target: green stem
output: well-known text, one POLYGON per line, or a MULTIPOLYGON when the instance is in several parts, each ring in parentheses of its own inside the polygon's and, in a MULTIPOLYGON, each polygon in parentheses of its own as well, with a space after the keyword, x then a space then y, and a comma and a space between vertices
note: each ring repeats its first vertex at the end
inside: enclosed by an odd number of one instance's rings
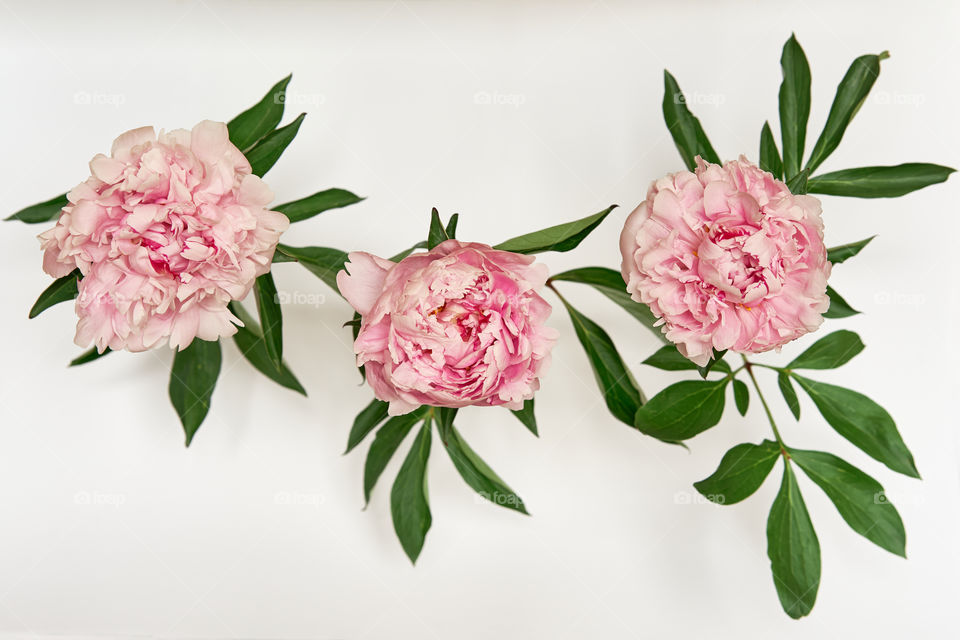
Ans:
POLYGON ((782 455, 787 459, 789 458, 786 446, 782 439, 770 409, 760 388, 752 369, 755 363, 749 361, 742 355, 744 363, 743 368, 745 368, 752 382, 764 409, 776 440, 781 450, 782 455))

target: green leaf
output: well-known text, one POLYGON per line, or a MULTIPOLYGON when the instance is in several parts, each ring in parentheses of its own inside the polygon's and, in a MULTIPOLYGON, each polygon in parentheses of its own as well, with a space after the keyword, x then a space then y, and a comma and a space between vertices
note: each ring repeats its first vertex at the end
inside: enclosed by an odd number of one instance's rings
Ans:
POLYGON ((511 413, 534 435, 539 437, 536 418, 534 411, 534 399, 532 398, 524 401, 523 408, 520 410, 511 410, 511 413))
POLYGON ((209 411, 212 396, 221 368, 222 355, 219 341, 207 341, 195 338, 186 349, 176 352, 171 370, 168 392, 171 401, 180 418, 186 437, 186 446, 190 445, 193 438, 209 411))
POLYGON ((431 444, 431 429, 429 416, 416 438, 398 474, 391 491, 391 512, 395 531, 407 556, 415 563, 422 549, 426 535, 432 523, 428 500, 427 481, 427 465, 431 444))
POLYGON ((834 265, 845 262, 846 260, 859 254, 862 249, 873 240, 877 236, 872 236, 860 241, 838 246, 828 249, 827 258, 834 265))
POLYGON ((827 422, 841 435, 869 455, 895 471, 916 478, 920 477, 911 454, 904 443, 891 416, 873 400, 855 391, 841 387, 814 381, 792 373, 793 377, 812 399, 827 422))
POLYGON ((805 168, 804 170, 792 177, 786 184, 791 193, 798 195, 802 195, 808 193, 808 186, 809 170, 805 168))
POLYGON ((846 330, 839 330, 827 335, 816 342, 787 365, 786 369, 833 369, 841 366, 861 352, 865 347, 857 333, 846 330))
POLYGON ((835 97, 823 130, 815 145, 805 167, 813 173, 838 146, 850 122, 865 100, 880 72, 880 61, 890 56, 884 52, 879 55, 870 54, 859 57, 853 62, 838 86, 835 97))
POLYGON ((773 174, 774 177, 781 180, 783 179, 783 167, 782 160, 770 127, 769 122, 765 122, 761 132, 759 157, 760 161, 760 168, 773 174))
POLYGON ((78 280, 83 277, 78 269, 74 269, 72 272, 56 280, 45 289, 40 295, 30 310, 28 316, 31 320, 47 309, 59 303, 71 300, 77 297, 78 293, 78 280))
POLYGON ((248 150, 259 140, 274 130, 281 120, 284 112, 286 88, 293 75, 289 75, 272 87, 262 99, 256 104, 237 116, 227 124, 230 140, 237 148, 244 152, 248 150))
POLYGON ((767 523, 768 556, 770 560, 775 586, 783 609, 792 618, 797 619, 810 613, 814 605, 820 581, 821 564, 819 543, 793 472, 789 464, 785 463, 782 484, 772 506, 767 523))
MULTIPOLYGON (((394 262, 398 262, 402 260, 410 255, 414 252, 419 249, 423 249, 427 248, 427 241, 422 241, 415 244, 411 247, 401 252, 390 258, 390 260, 394 262)), ((453 222, 453 218, 451 218, 451 223, 453 222)))
POLYGON ((830 498, 847 524, 855 531, 881 547, 901 557, 905 557, 906 536, 902 521, 896 509, 887 499, 882 486, 873 478, 836 456, 824 452, 789 449, 789 455, 798 465, 830 498))
MULTIPOLYGON (((669 344, 662 347, 656 352, 641 363, 663 370, 672 371, 696 370, 700 369, 697 365, 681 354, 673 344, 669 344)), ((714 368, 717 371, 728 373, 731 371, 729 364, 723 360, 718 360, 714 368)))
POLYGON ((466 483, 480 495, 493 503, 524 514, 528 514, 522 499, 474 452, 464 440, 459 432, 451 425, 448 431, 448 436, 443 443, 454 465, 466 483))
POLYGON ((810 193, 863 198, 889 198, 898 197, 931 185, 944 182, 955 170, 948 167, 925 163, 907 163, 894 166, 874 166, 843 170, 820 175, 810 179, 808 189, 810 193))
POLYGON ((364 480, 364 490, 365 502, 369 503, 371 492, 386 466, 406 436, 416 423, 421 421, 426 413, 426 408, 422 407, 410 413, 388 419, 378 431, 365 459, 364 480))
POLYGON ((343 189, 334 188, 318 192, 310 196, 294 201, 282 204, 271 208, 287 216, 291 223, 305 220, 332 209, 345 207, 363 201, 363 198, 343 189))
POLYGON ((726 505, 738 503, 756 492, 769 474, 781 452, 778 444, 767 439, 759 444, 745 443, 737 445, 725 453, 716 471, 708 477, 693 484, 697 491, 709 500, 717 504, 726 505))
POLYGON ((434 415, 437 423, 438 431, 445 446, 450 433, 453 428, 453 423, 458 412, 458 408, 442 407, 436 407, 434 410, 434 415))
POLYGON ((750 397, 747 385, 742 381, 738 379, 733 379, 733 388, 735 403, 737 409, 741 416, 745 416, 748 410, 750 397))
POLYGON ((269 272, 256 278, 255 285, 255 297, 267 354, 278 371, 282 365, 282 352, 283 348, 282 335, 282 313, 275 284, 271 273, 269 272))
POLYGON ((647 305, 633 300, 627 291, 621 274, 617 271, 603 267, 585 267, 563 272, 551 277, 550 281, 567 281, 588 284, 616 303, 629 313, 652 332, 661 342, 668 343, 659 327, 653 326, 659 321, 647 305))
POLYGON ((243 356, 261 373, 278 384, 306 396, 307 392, 288 367, 285 362, 281 362, 280 369, 276 367, 268 354, 266 345, 262 332, 253 317, 237 302, 232 302, 227 306, 230 310, 245 326, 237 327, 237 331, 232 338, 243 356))
POLYGON ((654 396, 635 413, 635 427, 643 433, 666 441, 680 441, 688 439, 717 424, 721 418, 724 406, 724 390, 730 378, 725 377, 718 380, 689 380, 673 384, 654 396))
POLYGON ((823 315, 824 318, 837 319, 852 316, 860 313, 849 305, 844 298, 831 287, 827 286, 826 292, 830 301, 829 309, 823 315))
POLYGON ((718 164, 722 163, 711 145, 697 117, 693 115, 687 107, 686 99, 675 79, 668 71, 664 69, 664 94, 662 104, 662 110, 666 125, 687 168, 692 171, 696 168, 695 156, 699 156, 705 161, 718 164))
POLYGON ((5 218, 6 221, 17 220, 30 224, 42 223, 54 221, 59 219, 63 207, 69 204, 66 194, 62 194, 51 199, 25 208, 5 218))
POLYGON ((293 247, 279 243, 276 251, 298 262, 339 294, 339 290, 336 283, 336 274, 344 268, 344 264, 347 260, 347 253, 337 249, 322 247, 293 247))
POLYGON ((449 220, 445 229, 446 235, 451 239, 455 238, 458 223, 459 215, 458 213, 454 213, 449 220))
POLYGON ((112 352, 112 351, 108 346, 101 354, 96 347, 93 347, 71 361, 68 366, 79 366, 96 360, 112 352))
POLYGON ((262 138, 245 154, 251 165, 253 174, 262 177, 277 161, 288 146, 296 136, 306 114, 302 112, 294 121, 283 127, 276 129, 262 138))
POLYGON ((618 205, 613 205, 600 212, 575 221, 561 224, 513 238, 494 246, 495 249, 524 254, 533 254, 549 251, 564 252, 576 248, 607 216, 618 205))
POLYGON ((795 419, 799 421, 800 417, 800 406, 798 397, 789 376, 786 372, 781 371, 778 375, 778 384, 782 395, 784 399, 795 419))
POLYGON ((641 393, 608 334, 598 325, 563 300, 575 329, 576 334, 584 349, 590 362, 595 378, 608 408, 615 418, 634 427, 634 416, 643 402, 641 393))
POLYGON ((451 238, 447 235, 444 225, 442 223, 437 209, 433 207, 431 214, 431 218, 428 235, 427 248, 430 249, 451 238))
POLYGON ((811 75, 809 66, 803 50, 793 34, 784 45, 780 61, 783 75, 783 79, 779 91, 779 109, 783 155, 783 167, 786 178, 791 179, 800 172, 804 150, 805 140, 811 101, 810 95, 811 75))
MULTIPOLYGON (((355 343, 359 335, 362 322, 362 318, 358 312, 354 312, 352 320, 343 326, 351 326, 352 338, 353 343, 355 343)), ((363 382, 366 382, 365 365, 361 365, 357 367, 363 382)))
MULTIPOLYGON (((727 350, 719 351, 713 347, 711 358, 706 365, 696 367, 702 379, 706 379, 711 370, 715 368, 718 364, 722 362, 727 350)), ((727 366, 727 370, 729 370, 729 366, 727 366)))
POLYGON ((347 447, 344 454, 348 453, 358 445, 372 431, 387 418, 388 414, 389 403, 374 398, 356 417, 354 421, 348 437, 347 447))

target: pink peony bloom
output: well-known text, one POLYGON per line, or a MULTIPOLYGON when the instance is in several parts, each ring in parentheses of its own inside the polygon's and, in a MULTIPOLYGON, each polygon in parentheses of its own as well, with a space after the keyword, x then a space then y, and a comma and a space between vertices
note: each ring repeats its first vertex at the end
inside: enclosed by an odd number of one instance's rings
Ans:
POLYGON ((539 376, 546 371, 557 332, 544 324, 553 309, 537 292, 549 276, 545 265, 533 265, 533 257, 493 249, 486 245, 448 240, 426 253, 414 254, 396 263, 362 252, 351 253, 345 269, 336 276, 339 290, 363 318, 354 348, 358 365, 365 365, 366 375, 377 397, 390 403, 389 414, 402 415, 423 404, 445 407, 503 405, 516 410, 539 389, 539 376))
POLYGON ((628 218, 621 235, 622 273, 633 300, 647 304, 662 323, 664 335, 688 358, 702 367, 710 360, 713 348, 751 354, 776 348, 818 328, 830 303, 825 291, 831 268, 824 245, 820 202, 812 196, 791 194, 785 184, 742 157, 721 166, 698 159, 696 172, 682 171, 653 182, 645 200, 628 218))
POLYGON ((195 337, 209 341, 234 334, 239 321, 227 309, 228 302, 244 298, 258 276, 268 272, 279 237, 290 223, 283 214, 265 209, 273 197, 269 188, 255 175, 243 154, 229 140, 226 124, 204 120, 190 131, 176 130, 156 135, 152 126, 126 132, 115 140, 109 157, 99 153, 90 162, 91 177, 73 189, 55 227, 39 235, 44 252, 43 270, 59 278, 78 268, 82 274, 76 306, 79 319, 75 341, 79 346, 144 351, 168 341, 171 348, 185 349, 195 337))

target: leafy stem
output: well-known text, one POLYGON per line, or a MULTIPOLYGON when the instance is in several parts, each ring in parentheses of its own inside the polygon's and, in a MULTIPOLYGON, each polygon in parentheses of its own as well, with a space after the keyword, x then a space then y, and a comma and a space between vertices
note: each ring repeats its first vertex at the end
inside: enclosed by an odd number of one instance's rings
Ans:
POLYGON ((766 414, 776 440, 785 459, 789 459, 786 446, 783 441, 780 434, 771 411, 760 388, 752 369, 755 363, 751 362, 743 355, 743 366, 752 382, 766 414))

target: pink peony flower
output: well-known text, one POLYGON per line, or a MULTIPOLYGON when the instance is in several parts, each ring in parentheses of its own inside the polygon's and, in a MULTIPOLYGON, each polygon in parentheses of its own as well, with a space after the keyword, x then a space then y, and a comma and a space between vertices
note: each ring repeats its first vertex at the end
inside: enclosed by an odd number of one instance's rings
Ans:
POLYGON ((423 404, 445 407, 477 405, 503 405, 516 410, 539 389, 539 376, 546 371, 557 332, 544 324, 553 309, 537 292, 549 276, 545 265, 533 265, 533 257, 493 249, 487 245, 447 240, 426 253, 414 254, 396 263, 362 252, 354 252, 337 278, 339 290, 363 318, 354 348, 358 365, 365 365, 366 375, 378 399, 390 402, 389 414, 402 415, 423 404))
POLYGON ((702 367, 710 360, 713 348, 751 354, 776 348, 818 328, 830 303, 825 291, 831 268, 824 248, 820 202, 812 196, 791 194, 785 184, 742 157, 721 166, 698 159, 696 172, 682 171, 653 182, 645 200, 628 218, 621 235, 622 273, 633 300, 647 304, 663 324, 663 333, 688 358, 702 367))
POLYGON ((258 276, 268 272, 279 237, 290 223, 283 214, 265 209, 273 197, 268 187, 255 175, 243 154, 230 142, 226 124, 204 120, 190 131, 176 130, 156 135, 152 126, 126 132, 114 141, 110 157, 98 153, 90 162, 91 177, 73 189, 55 227, 39 235, 44 252, 43 270, 59 278, 78 268, 82 274, 75 308, 79 318, 75 342, 84 347, 93 342, 101 353, 105 348, 144 351, 168 341, 171 347, 183 350, 197 337, 208 341, 234 334, 240 321, 227 310, 227 302, 244 298, 258 276))

